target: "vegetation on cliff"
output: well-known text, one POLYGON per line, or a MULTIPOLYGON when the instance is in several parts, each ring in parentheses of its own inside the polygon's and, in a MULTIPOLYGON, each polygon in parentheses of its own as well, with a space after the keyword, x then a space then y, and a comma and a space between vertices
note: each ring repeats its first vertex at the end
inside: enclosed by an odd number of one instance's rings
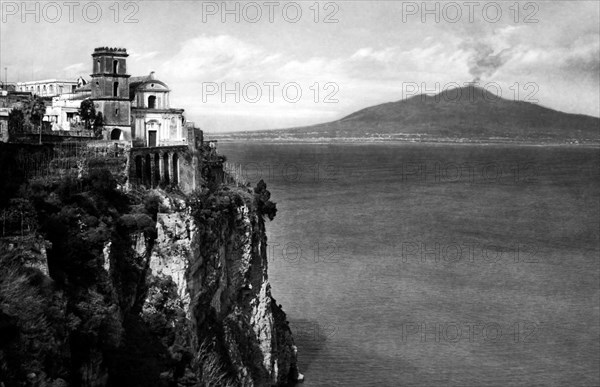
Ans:
POLYGON ((0 380, 11 385, 34 373, 38 379, 62 379, 76 381, 92 377, 107 378, 111 370, 110 361, 121 345, 128 326, 124 323, 129 313, 134 313, 141 300, 130 300, 138 292, 145 275, 138 259, 130 251, 130 235, 140 233, 151 241, 155 233, 154 222, 157 210, 151 197, 142 198, 142 203, 137 204, 128 196, 117 190, 117 183, 108 171, 93 171, 88 178, 76 179, 66 178, 55 184, 36 182, 22 186, 7 208, 16 202, 22 207, 34 208, 33 214, 27 217, 29 224, 27 235, 4 228, 0 265, 9 275, 3 275, 1 280, 0 307, 8 331, 17 333, 3 340, 0 362, 0 380), (18 256, 31 253, 33 242, 47 240, 47 264, 42 258, 34 264, 25 265, 31 258, 18 256), (106 263, 105 251, 108 242, 112 245, 114 268, 109 271, 104 270, 106 263))
MULTIPOLYGON (((113 175, 107 170, 98 169, 81 178, 29 180, 22 176, 15 176, 17 183, 2 191, 0 210, 11 219, 4 222, 0 242, 0 371, 0 380, 6 387, 26 384, 42 386, 115 386, 270 385, 293 379, 297 374, 293 341, 283 313, 271 297, 266 277, 266 240, 263 217, 273 219, 277 210, 262 180, 253 191, 247 187, 230 187, 212 184, 187 197, 179 193, 159 190, 121 191, 113 175), (190 265, 186 271, 187 291, 194 292, 192 305, 182 297, 181 285, 171 275, 158 275, 151 266, 151 259, 157 254, 163 259, 190 265), (181 238, 186 239, 196 255, 184 255, 178 244, 181 238), (272 331, 276 341, 258 336, 255 329, 272 331), (175 217, 174 231, 161 224, 170 216, 175 217), (194 224, 179 224, 188 212, 194 224), (162 246, 156 250, 157 230, 161 230, 162 246), (277 365, 269 364, 270 350, 277 365), (192 269, 202 263, 201 273, 192 269)), ((19 170, 3 171, 3 175, 19 173, 19 170)))

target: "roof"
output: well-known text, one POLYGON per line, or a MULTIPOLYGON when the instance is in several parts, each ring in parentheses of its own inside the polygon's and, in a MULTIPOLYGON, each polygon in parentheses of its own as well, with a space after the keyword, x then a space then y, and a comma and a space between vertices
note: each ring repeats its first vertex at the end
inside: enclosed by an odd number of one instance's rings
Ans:
MULTIPOLYGON (((152 74, 141 76, 133 76, 129 78, 129 92, 130 100, 134 100, 136 90, 144 85, 148 83, 156 83, 161 85, 168 89, 168 86, 163 82, 159 80, 154 77, 153 72, 152 74)), ((85 92, 91 92, 91 81, 85 85, 76 89, 75 91, 76 93, 85 92)))
MULTIPOLYGON (((159 84, 163 86, 169 91, 167 85, 163 82, 159 80, 154 77, 154 72, 152 72, 148 75, 142 76, 133 76, 129 78, 129 90, 130 94, 129 95, 131 101, 135 98, 135 91, 139 88, 148 83, 155 83, 159 84)), ((161 90, 164 91, 166 90, 161 90)))
POLYGON ((87 84, 83 86, 76 89, 75 91, 78 92, 91 91, 91 83, 87 83, 87 84))
POLYGON ((40 84, 55 83, 60 83, 77 84, 77 81, 75 80, 54 79, 47 79, 45 80, 29 81, 21 82, 17 82, 17 86, 28 85, 40 84))

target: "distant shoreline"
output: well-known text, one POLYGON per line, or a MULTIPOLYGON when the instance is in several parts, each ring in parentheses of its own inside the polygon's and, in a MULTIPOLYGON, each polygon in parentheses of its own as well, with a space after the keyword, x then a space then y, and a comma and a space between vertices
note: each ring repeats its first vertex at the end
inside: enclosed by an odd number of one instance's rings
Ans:
POLYGON ((411 141, 394 139, 344 138, 336 138, 318 139, 312 138, 302 139, 298 138, 276 139, 253 137, 224 138, 220 136, 213 136, 206 134, 211 139, 223 143, 232 143, 247 142, 258 143, 281 144, 296 144, 300 143, 307 144, 318 144, 329 145, 336 144, 355 145, 378 144, 393 144, 398 145, 403 144, 446 145, 477 145, 488 146, 503 145, 524 146, 547 147, 571 147, 594 148, 600 148, 600 142, 569 143, 565 143, 547 142, 549 143, 535 142, 501 141, 454 141, 432 140, 411 141))

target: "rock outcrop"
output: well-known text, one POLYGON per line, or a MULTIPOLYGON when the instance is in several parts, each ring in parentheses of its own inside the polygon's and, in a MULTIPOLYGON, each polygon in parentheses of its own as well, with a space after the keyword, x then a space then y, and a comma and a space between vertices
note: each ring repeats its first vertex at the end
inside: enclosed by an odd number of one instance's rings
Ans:
MULTIPOLYGON (((149 269, 154 285, 172 281, 176 291, 172 293, 173 299, 168 301, 179 306, 190 326, 183 330, 189 337, 176 339, 180 351, 188 351, 188 356, 198 360, 209 358, 219 359, 220 370, 211 369, 192 361, 188 367, 196 370, 196 374, 206 382, 225 374, 220 383, 243 386, 260 386, 283 385, 299 377, 296 362, 296 348, 284 313, 280 310, 272 296, 267 274, 266 237, 264 221, 254 207, 251 196, 247 193, 230 191, 207 199, 202 208, 199 203, 187 204, 164 196, 163 207, 166 211, 157 214, 157 234, 149 260, 149 269)), ((159 290, 155 287, 149 290, 150 297, 146 300, 144 310, 146 318, 152 319, 154 313, 161 313, 152 307, 153 297, 159 290)), ((174 353, 178 350, 173 347, 169 350, 174 353)))

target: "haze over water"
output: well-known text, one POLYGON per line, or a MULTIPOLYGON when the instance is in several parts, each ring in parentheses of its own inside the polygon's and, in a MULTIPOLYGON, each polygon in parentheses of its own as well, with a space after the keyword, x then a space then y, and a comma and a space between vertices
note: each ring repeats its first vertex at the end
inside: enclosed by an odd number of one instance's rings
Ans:
POLYGON ((249 180, 265 179, 279 210, 275 220, 267 224, 269 239, 269 274, 275 299, 284 306, 296 337, 301 370, 306 376, 305 386, 376 386, 425 385, 429 386, 598 385, 600 354, 600 296, 599 281, 600 157, 597 148, 560 147, 403 144, 271 144, 251 143, 219 143, 219 150, 233 163, 241 163, 249 180))

